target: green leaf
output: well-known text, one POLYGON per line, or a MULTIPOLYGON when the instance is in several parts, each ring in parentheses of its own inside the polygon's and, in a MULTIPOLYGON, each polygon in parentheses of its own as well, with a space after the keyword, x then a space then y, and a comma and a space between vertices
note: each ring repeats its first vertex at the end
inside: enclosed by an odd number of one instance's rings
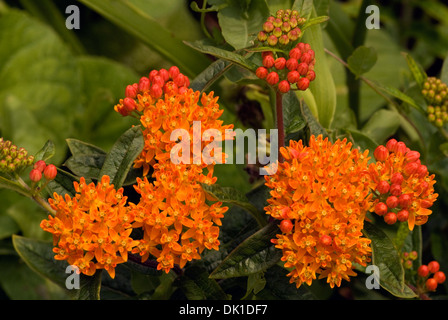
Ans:
POLYGON ((331 18, 328 16, 317 16, 319 17, 315 17, 308 20, 306 22, 301 29, 302 32, 308 28, 315 25, 321 24, 326 22, 331 18))
POLYGON ((328 136, 328 133, 316 119, 313 115, 310 109, 306 103, 302 101, 301 104, 301 112, 307 123, 311 135, 315 135, 316 137, 322 134, 324 138, 328 136))
POLYGON ((368 121, 364 126, 361 131, 363 133, 379 144, 389 137, 395 134, 396 130, 400 127, 400 115, 395 111, 388 110, 384 109, 380 109, 372 115, 368 121))
POLYGON ((266 226, 249 237, 233 250, 211 274, 210 277, 216 279, 223 279, 235 277, 246 276, 259 272, 264 271, 278 262, 282 254, 281 250, 276 249, 274 245, 270 242, 279 231, 278 226, 272 223, 266 226))
POLYGON ((99 179, 101 170, 106 158, 106 155, 99 154, 93 155, 77 155, 71 157, 63 164, 68 168, 76 175, 81 177, 93 179, 99 179))
POLYGON ((358 77, 363 74, 369 71, 375 64, 377 60, 377 55, 375 49, 371 47, 360 46, 356 48, 350 57, 348 57, 347 61, 349 69, 358 77))
POLYGON ((57 163, 62 160, 65 155, 64 148, 66 147, 64 139, 75 132, 75 120, 81 106, 79 77, 80 72, 75 58, 67 46, 60 39, 55 32, 46 25, 30 17, 21 11, 11 9, 1 14, 0 25, 0 88, 0 131, 6 133, 15 144, 26 148, 30 154, 35 154, 40 150, 47 140, 51 140, 58 152, 52 160, 57 163))
POLYGON ((100 178, 105 175, 110 176, 110 183, 114 185, 116 189, 120 188, 123 184, 134 161, 143 149, 144 144, 143 135, 140 126, 136 126, 127 130, 116 142, 107 156, 98 177, 100 178))
POLYGON ((369 80, 369 82, 373 85, 375 89, 382 91, 408 104, 416 109, 423 114, 426 114, 426 111, 412 98, 406 94, 394 87, 388 86, 385 85, 375 81, 369 80))
POLYGON ((216 81, 232 66, 231 62, 220 59, 213 63, 192 80, 189 87, 195 91, 205 91, 216 81))
POLYGON ((261 227, 265 226, 267 223, 266 215, 251 204, 245 195, 241 193, 236 189, 231 187, 223 187, 216 184, 210 185, 205 184, 201 184, 204 191, 218 201, 225 203, 232 204, 236 205, 248 211, 256 220, 261 227))
POLYGON ((54 143, 50 140, 48 140, 42 148, 42 149, 37 152, 35 156, 35 162, 42 160, 46 162, 55 155, 55 148, 54 143))
POLYGON ((295 92, 290 90, 288 93, 282 95, 283 110, 284 126, 286 135, 297 132, 304 128, 306 124, 305 120, 303 119, 301 115, 300 102, 295 92))
MULTIPOLYGON (((179 38, 170 30, 162 26, 153 15, 160 11, 160 2, 133 0, 81 0, 79 1, 97 12, 104 17, 139 39, 145 44, 179 67, 181 72, 191 77, 199 73, 208 66, 208 60, 204 56, 185 46, 179 38), (158 2, 159 7, 155 7, 158 2)), ((176 6, 176 2, 165 2, 164 7, 170 6, 176 6)), ((193 28, 190 24, 186 28, 193 28)), ((181 10, 182 6, 177 8, 181 10)))
POLYGON ((227 300, 228 296, 214 279, 210 278, 208 273, 204 267, 198 263, 196 263, 186 268, 184 273, 180 279, 180 286, 183 292, 186 296, 188 300, 227 300))
POLYGON ((79 179, 72 174, 61 169, 57 168, 58 172, 54 180, 49 181, 47 188, 51 196, 55 192, 59 195, 63 196, 67 194, 72 197, 76 194, 73 183, 75 181, 79 181, 79 179))
POLYGON ((407 53, 402 53, 405 57, 406 61, 411 72, 419 87, 422 89, 425 82, 427 78, 426 72, 424 70, 421 65, 416 62, 411 55, 407 53))
POLYGON ((232 46, 237 50, 248 47, 254 44, 255 37, 268 16, 269 16, 269 10, 267 6, 266 1, 262 0, 251 1, 246 11, 243 11, 239 2, 234 2, 218 11, 218 18, 223 37, 225 38, 226 42, 232 46))
MULTIPOLYGON (((52 281, 61 287, 66 288, 66 281, 69 274, 65 272, 68 266, 67 261, 59 261, 54 259, 53 246, 51 242, 41 241, 14 235, 13 238, 13 244, 15 249, 27 265, 33 270, 42 276, 52 281)), ((75 299, 87 299, 98 300, 99 296, 101 281, 101 275, 98 271, 95 275, 90 277, 82 275, 80 277, 80 290, 67 290, 71 297, 75 299)))
POLYGON ((232 62, 242 67, 252 71, 255 71, 258 66, 254 63, 243 56, 237 53, 216 47, 212 45, 207 41, 201 41, 196 41, 192 42, 184 41, 185 44, 203 53, 209 54, 216 57, 232 62))
POLYGON ((444 60, 440 76, 441 81, 447 84, 448 84, 448 53, 444 60))
POLYGON ((404 275, 405 273, 401 262, 401 258, 390 238, 380 229, 371 223, 365 222, 364 226, 364 230, 367 237, 372 240, 371 244, 372 250, 372 264, 378 267, 380 274, 379 276, 380 286, 395 296, 402 298, 412 298, 417 296, 405 283, 404 275))
POLYGON ((364 133, 357 130, 351 129, 345 129, 349 136, 351 141, 353 142, 355 147, 360 147, 362 151, 363 150, 370 150, 371 155, 376 148, 377 148, 378 144, 377 142, 376 142, 369 136, 364 133))

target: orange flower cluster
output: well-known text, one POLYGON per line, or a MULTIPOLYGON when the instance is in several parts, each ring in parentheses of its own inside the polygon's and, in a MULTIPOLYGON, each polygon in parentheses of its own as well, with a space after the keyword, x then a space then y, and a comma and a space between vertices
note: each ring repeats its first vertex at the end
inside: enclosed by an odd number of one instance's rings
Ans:
POLYGON ((426 166, 420 163, 420 155, 417 151, 413 151, 407 148, 405 144, 394 139, 390 139, 385 146, 380 146, 375 150, 374 155, 377 161, 369 165, 369 171, 372 178, 372 189, 375 190, 375 205, 374 209, 375 213, 383 217, 387 224, 394 224, 397 220, 401 222, 407 221, 410 230, 413 230, 415 225, 421 225, 427 222, 428 216, 433 212, 429 209, 437 199, 438 194, 434 193, 435 175, 430 175, 426 166))
POLYGON ((326 278, 331 287, 340 286, 342 278, 349 281, 349 276, 357 275, 353 270, 355 262, 365 267, 371 256, 370 240, 364 237, 362 231, 366 212, 371 208, 370 181, 367 169, 368 151, 361 153, 345 140, 332 144, 327 138, 311 136, 309 147, 304 147, 302 142, 290 141, 289 146, 280 150, 285 161, 279 163, 276 174, 265 176, 267 186, 271 189, 266 213, 279 220, 282 233, 272 240, 276 247, 283 251, 282 260, 291 271, 288 275, 291 283, 295 282, 297 287, 304 283, 311 284, 319 273, 319 278, 326 278))
POLYGON ((103 176, 96 186, 94 183, 87 184, 84 178, 74 184, 76 194, 72 199, 67 193, 64 197, 55 193, 49 200, 50 205, 56 212, 55 216, 49 215, 48 220, 43 220, 40 225, 42 229, 53 234, 55 260, 66 260, 71 265, 77 266, 82 274, 93 275, 97 269, 105 269, 113 279, 116 265, 127 261, 128 253, 139 243, 130 237, 132 230, 133 214, 126 205, 127 197, 123 196, 123 189, 115 190, 108 176, 103 176))
POLYGON ((232 125, 225 126, 218 119, 222 113, 213 92, 201 96, 200 92, 189 89, 181 93, 168 94, 154 103, 146 103, 142 110, 141 123, 144 128, 145 145, 141 155, 135 160, 135 166, 144 168, 144 179, 138 179, 135 189, 141 196, 140 201, 132 210, 135 214, 134 228, 143 228, 144 236, 140 243, 132 252, 141 254, 143 262, 151 255, 157 258, 158 268, 168 272, 176 263, 182 268, 187 261, 200 258, 199 254, 205 249, 218 249, 220 220, 228 208, 217 202, 210 205, 206 203, 207 197, 200 183, 214 184, 218 178, 213 177, 214 164, 206 164, 202 158, 202 152, 210 142, 206 139, 195 137, 194 121, 202 133, 209 129, 219 130, 221 137, 214 137, 221 142, 226 129, 232 129, 232 125), (181 139, 186 139, 189 154, 183 156, 188 161, 176 163, 170 160, 178 141, 171 141, 171 133, 177 129, 184 129, 188 136, 181 139), (150 167, 154 170, 152 174, 154 181, 150 183, 146 177, 150 167))

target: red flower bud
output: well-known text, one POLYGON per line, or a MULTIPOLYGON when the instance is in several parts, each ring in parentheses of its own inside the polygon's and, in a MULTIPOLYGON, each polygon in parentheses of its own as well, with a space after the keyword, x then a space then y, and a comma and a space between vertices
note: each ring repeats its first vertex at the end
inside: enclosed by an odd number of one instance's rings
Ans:
POLYGON ((409 216, 409 212, 406 210, 402 210, 397 213, 397 217, 398 221, 403 222, 408 220, 409 216))
POLYGON ((293 48, 289 53, 289 57, 293 59, 299 60, 302 54, 302 52, 297 48, 293 48))
POLYGON ((390 152, 394 152, 397 142, 398 144, 397 140, 393 139, 391 139, 386 143, 386 147, 390 152))
POLYGON ((295 71, 290 71, 287 75, 287 79, 290 83, 294 83, 298 81, 300 79, 300 75, 297 71, 293 70, 295 71))
POLYGON ((384 220, 387 224, 391 224, 389 225, 396 223, 397 219, 397 215, 393 212, 389 212, 384 216, 384 220))
POLYGON ((425 177, 428 172, 428 170, 426 166, 424 165, 420 165, 417 170, 417 175, 421 178, 425 177))
POLYGON ((265 79, 267 77, 268 73, 268 72, 267 68, 263 67, 260 67, 256 69, 256 76, 261 79, 265 79))
POLYGON ((377 147, 374 152, 374 156, 377 161, 383 161, 387 160, 388 156, 389 156, 389 152, 387 148, 381 145, 377 147))
POLYGON ((427 289, 427 290, 431 291, 435 291, 437 287, 438 283, 437 282, 434 278, 430 278, 426 280, 425 285, 427 289))
POLYGON ((180 73, 175 77, 177 78, 173 79, 174 83, 179 87, 187 86, 186 85, 188 80, 185 78, 187 77, 180 73))
POLYGON ((390 186, 388 182, 383 180, 377 184, 376 189, 380 194, 385 194, 389 192, 390 188, 390 186))
POLYGON ((419 168, 419 164, 415 162, 411 162, 411 163, 406 164, 404 168, 404 173, 409 176, 417 172, 419 168))
POLYGON ((424 277, 428 276, 429 272, 428 266, 426 265, 422 265, 418 268, 417 272, 419 276, 424 277))
POLYGON ((46 165, 45 161, 41 160, 39 160, 34 164, 33 169, 37 169, 38 170, 42 173, 46 167, 46 165))
POLYGON ((280 70, 285 68, 286 63, 286 59, 282 57, 278 57, 280 58, 275 59, 274 66, 276 69, 280 70))
POLYGON ((47 166, 46 167, 43 173, 45 178, 48 180, 54 180, 57 174, 57 167, 52 164, 51 164, 47 166))
POLYGON ((401 185, 404 179, 401 173, 399 172, 394 172, 396 173, 392 174, 391 179, 390 179, 392 184, 396 184, 401 185))
POLYGON ((327 246, 331 245, 332 241, 332 240, 331 236, 327 235, 322 235, 319 240, 321 244, 327 246))
POLYGON ((152 82, 154 77, 158 75, 160 73, 156 70, 151 70, 149 74, 148 80, 149 78, 150 82, 152 82))
POLYGON ((125 90, 125 96, 133 99, 137 97, 138 91, 138 87, 132 85, 128 85, 125 90))
POLYGON ((290 41, 288 35, 284 34, 280 36, 278 42, 279 40, 279 43, 283 45, 287 45, 289 42, 290 41))
POLYGON ((311 54, 308 53, 308 52, 304 52, 306 53, 303 53, 300 59, 301 62, 306 64, 308 65, 312 60, 311 54))
POLYGON ((270 85, 275 85, 277 84, 279 80, 279 76, 277 72, 273 71, 267 75, 266 80, 270 85))
POLYGON ((386 200, 386 205, 390 208, 392 209, 393 208, 397 207, 398 203, 398 198, 395 196, 389 196, 386 200))
POLYGON ((307 72, 306 79, 307 77, 310 81, 314 81, 316 77, 316 73, 312 70, 310 70, 307 72))
POLYGON ((303 63, 298 64, 297 69, 297 71, 301 74, 299 75, 305 76, 307 74, 308 70, 308 64, 301 62, 303 63))
POLYGON ((287 219, 280 221, 280 229, 282 232, 283 233, 289 233, 291 232, 293 228, 293 224, 292 224, 291 220, 287 219))
POLYGON ((136 103, 134 99, 127 97, 125 99, 124 97, 123 104, 124 108, 127 114, 131 113, 136 107, 136 103))
POLYGON ((407 208, 409 205, 411 201, 411 199, 410 195, 406 194, 399 195, 398 202, 401 208, 407 208))
POLYGON ((270 21, 266 21, 263 25, 263 31, 267 32, 268 33, 272 31, 273 31, 274 27, 274 24, 270 21))
POLYGON ((273 56, 269 55, 265 56, 262 60, 262 64, 267 68, 272 68, 274 66, 275 60, 273 56))
POLYGON ((290 84, 287 80, 284 80, 280 81, 278 88, 281 93, 287 93, 290 89, 290 84))
POLYGON ((29 176, 31 181, 36 182, 40 181, 42 177, 42 172, 40 170, 36 169, 32 169, 30 172, 29 176))
POLYGON ((168 71, 165 69, 163 68, 159 70, 159 75, 162 79, 163 80, 163 84, 170 79, 170 75, 168 71))
POLYGON ((440 264, 436 261, 430 261, 432 262, 428 263, 428 269, 430 273, 436 273, 440 268, 440 264))
POLYGON ((168 71, 169 75, 170 75, 171 79, 175 79, 180 73, 180 71, 178 67, 176 66, 171 66, 168 71))
POLYGON ((263 42, 265 42, 266 41, 268 37, 266 33, 262 31, 260 31, 257 36, 258 41, 263 42))
POLYGON ((435 273, 433 277, 437 282, 439 284, 441 284, 445 282, 446 278, 446 277, 444 273, 445 272, 439 271, 435 273))
POLYGON ((141 78, 140 78, 138 86, 139 91, 144 92, 148 91, 150 87, 150 81, 147 77, 143 77, 141 78))
POLYGON ((303 77, 302 79, 301 77, 297 83, 297 87, 299 90, 306 91, 304 90, 308 89, 310 81, 307 78, 303 77))
POLYGON ((392 184, 390 188, 390 193, 395 196, 397 196, 397 197, 401 195, 402 190, 401 185, 397 184, 392 184))
POLYGON ((386 214, 388 209, 386 204, 382 202, 380 202, 376 204, 374 209, 375 213, 381 216, 385 214, 386 214))
POLYGON ((420 157, 420 153, 416 151, 409 151, 411 152, 407 152, 405 156, 406 160, 406 161, 411 162, 417 161, 420 157))
POLYGON ((399 153, 404 155, 406 152, 407 148, 405 144, 406 143, 399 141, 401 142, 397 142, 395 149, 397 150, 393 151, 398 154, 399 153))
POLYGON ((288 70, 292 71, 297 69, 299 65, 298 60, 294 58, 291 58, 286 61, 286 66, 288 70))
POLYGON ((151 96, 157 99, 161 97, 163 95, 163 91, 161 86, 158 84, 156 83, 151 86, 150 93, 151 96))
POLYGON ((162 88, 164 86, 165 82, 163 78, 160 73, 159 71, 159 75, 155 76, 152 81, 151 84, 151 85, 155 85, 155 84, 162 88))

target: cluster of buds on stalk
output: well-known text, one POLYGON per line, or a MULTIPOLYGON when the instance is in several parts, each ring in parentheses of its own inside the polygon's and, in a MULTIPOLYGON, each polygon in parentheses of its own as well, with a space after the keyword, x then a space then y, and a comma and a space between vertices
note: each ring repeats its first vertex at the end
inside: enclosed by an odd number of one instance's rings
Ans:
POLYGON ((298 11, 288 9, 286 10, 279 10, 276 12, 276 16, 269 16, 263 26, 263 30, 259 32, 257 38, 259 42, 272 47, 279 46, 285 46, 297 40, 302 36, 302 32, 300 28, 306 21, 306 18, 300 17, 298 11))
POLYGON ((427 291, 436 291, 438 285, 444 283, 446 279, 446 276, 444 272, 440 271, 440 263, 434 260, 425 265, 422 265, 418 268, 417 273, 419 277, 419 282, 424 282, 427 291))
POLYGON ((256 73, 257 77, 261 79, 265 79, 270 86, 278 86, 278 90, 282 93, 287 93, 290 89, 304 90, 308 89, 310 82, 316 78, 314 67, 316 61, 314 52, 309 44, 301 42, 291 49, 286 57, 280 52, 276 52, 266 51, 262 53, 262 64, 264 65, 257 68, 256 73))
POLYGON ((125 99, 120 99, 118 104, 114 106, 114 109, 123 116, 127 116, 134 112, 134 111, 141 112, 140 107, 146 105, 150 105, 155 100, 162 99, 165 93, 174 94, 181 94, 188 89, 190 82, 188 77, 179 72, 179 67, 173 66, 168 69, 152 70, 147 77, 141 77, 138 83, 135 83, 127 86, 125 90, 125 99))
POLYGON ((25 168, 31 165, 34 161, 34 156, 28 154, 28 152, 22 147, 18 148, 15 144, 14 146, 11 141, 5 140, 0 136, 0 173, 5 173, 9 174, 18 173, 25 168))
POLYGON ((35 186, 39 181, 40 183, 43 177, 45 179, 45 183, 47 183, 52 180, 54 180, 57 174, 57 170, 56 166, 52 164, 48 164, 48 166, 43 160, 39 160, 34 164, 33 168, 30 172, 29 177, 30 179, 33 183, 35 186))
POLYGON ((432 77, 428 77, 426 81, 423 86, 422 93, 424 97, 428 104, 427 112, 428 114, 428 120, 436 126, 441 128, 448 120, 448 86, 439 79, 432 77))
POLYGON ((427 167, 420 162, 420 152, 410 150, 405 144, 394 139, 390 139, 385 146, 379 145, 374 152, 374 156, 377 162, 369 166, 369 171, 373 181, 373 188, 375 192, 375 202, 374 211, 377 215, 382 216, 387 224, 391 224, 408 221, 409 228, 412 230, 415 225, 420 225, 426 223, 431 212, 428 208, 432 206, 438 195, 434 190, 433 185, 435 184, 434 175, 429 175, 427 167))

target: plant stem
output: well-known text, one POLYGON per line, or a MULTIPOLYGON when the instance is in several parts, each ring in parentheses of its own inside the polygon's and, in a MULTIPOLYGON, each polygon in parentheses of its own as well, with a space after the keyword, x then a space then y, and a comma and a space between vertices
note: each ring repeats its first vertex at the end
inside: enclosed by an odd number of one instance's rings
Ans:
POLYGON ((283 162, 283 158, 280 152, 280 149, 285 146, 285 135, 283 117, 283 106, 282 99, 283 97, 281 93, 277 90, 276 91, 276 117, 278 133, 279 153, 278 152, 279 162, 283 162))
POLYGON ((44 209, 46 210, 53 215, 57 214, 56 213, 55 211, 46 200, 39 196, 39 194, 33 190, 19 177, 18 176, 17 180, 20 185, 28 192, 27 196, 31 198, 33 200, 44 209))

